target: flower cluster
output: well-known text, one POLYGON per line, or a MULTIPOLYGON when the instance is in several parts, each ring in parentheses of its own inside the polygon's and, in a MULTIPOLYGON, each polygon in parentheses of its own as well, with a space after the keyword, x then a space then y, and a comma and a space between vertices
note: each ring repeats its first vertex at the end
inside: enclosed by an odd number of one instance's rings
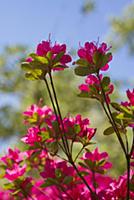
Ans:
POLYGON ((106 71, 109 67, 108 62, 110 62, 112 59, 112 55, 108 53, 107 52, 111 49, 109 48, 108 48, 106 43, 99 44, 101 45, 99 47, 98 44, 91 42, 86 42, 84 46, 85 47, 80 47, 80 48, 77 53, 81 60, 82 59, 83 59, 87 61, 91 66, 92 67, 96 67, 96 66, 100 68, 102 71, 106 71))
POLYGON ((61 44, 55 43, 53 46, 50 40, 46 41, 43 41, 37 45, 36 53, 31 53, 26 60, 26 61, 22 63, 22 69, 26 71, 26 78, 30 79, 31 80, 42 79, 40 80, 44 79, 47 73, 51 73, 52 70, 63 70, 68 67, 67 65, 72 59, 70 55, 66 53, 66 46, 65 44, 61 44))
POLYGON ((82 117, 79 113, 76 117, 66 117, 63 119, 63 123, 65 131, 65 133, 63 133, 61 122, 59 120, 59 127, 58 124, 57 119, 55 115, 49 107, 45 106, 41 108, 36 105, 33 105, 29 108, 23 113, 24 117, 24 123, 28 126, 30 122, 34 125, 32 127, 28 128, 27 134, 21 139, 23 142, 32 146, 37 143, 41 145, 42 145, 45 141, 48 148, 52 143, 56 144, 57 140, 61 140, 63 135, 65 134, 66 138, 78 142, 80 142, 85 145, 88 144, 94 135, 96 131, 96 129, 92 128, 89 127, 90 123, 89 119, 85 118, 86 119, 82 119, 82 117))
POLYGON ((24 158, 25 154, 26 155, 25 151, 24 153, 21 152, 17 149, 14 150, 14 151, 11 149, 9 149, 7 155, 2 157, 1 158, 0 160, 7 166, 4 177, 11 181, 13 181, 17 179, 25 173, 26 169, 26 164, 22 164, 21 166, 21 164, 24 158))
MULTIPOLYGON (((103 76, 100 72, 108 69, 112 56, 107 45, 103 43, 99 45, 94 42, 86 42, 84 46, 79 48, 78 53, 79 59, 75 62, 76 66, 75 71, 76 75, 83 76, 87 76, 84 83, 79 86, 80 92, 79 97, 94 98, 100 102, 109 121, 111 126, 104 131, 104 135, 108 135, 115 133, 125 156, 127 163, 127 173, 114 179, 107 172, 112 168, 112 164, 108 160, 108 153, 99 151, 97 147, 91 152, 90 145, 96 144, 92 140, 96 133, 96 128, 90 127, 90 119, 84 118, 79 114, 73 117, 69 115, 62 117, 52 77, 51 70, 63 70, 71 60, 71 56, 66 53, 66 44, 61 45, 56 43, 53 46, 49 39, 37 45, 36 53, 31 53, 23 64, 22 62, 22 67, 26 72, 26 77, 32 80, 39 79, 44 80, 48 90, 53 109, 47 106, 42 106, 41 100, 38 105, 34 104, 29 107, 23 114, 24 118, 24 123, 27 128, 26 134, 21 139, 26 148, 23 152, 16 148, 14 150, 9 149, 6 155, 0 158, 0 166, 2 170, 2 177, 9 181, 3 185, 6 190, 0 190, 0 199, 7 200, 58 200, 115 200, 119 199, 124 200, 134 199, 134 172, 133 168, 134 164, 134 144, 129 144, 127 137, 127 128, 131 127, 134 134, 134 89, 127 91, 128 102, 117 103, 111 102, 110 96, 113 92, 114 88, 113 84, 108 76, 103 76), (78 144, 78 151, 74 153, 74 144, 78 144), (47 81, 48 77, 50 80, 51 90, 47 81), (125 143, 124 140, 124 134, 125 136, 125 143)), ((133 136, 134 143, 134 135, 133 136)))
POLYGON ((104 77, 101 75, 103 74, 99 75, 99 78, 94 75, 88 75, 85 80, 85 84, 81 84, 79 87, 79 88, 81 92, 81 94, 79 96, 83 97, 94 98, 100 101, 101 102, 105 101, 104 100, 102 95, 102 91, 101 86, 101 84, 105 93, 106 98, 108 103, 110 103, 110 100, 109 95, 113 93, 114 87, 114 86, 110 81, 109 77, 104 77))

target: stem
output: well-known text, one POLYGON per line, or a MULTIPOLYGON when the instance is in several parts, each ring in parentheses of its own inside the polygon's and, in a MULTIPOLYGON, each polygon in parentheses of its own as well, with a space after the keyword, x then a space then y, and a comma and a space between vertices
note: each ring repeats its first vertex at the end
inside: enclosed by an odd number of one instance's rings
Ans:
POLYGON ((132 130, 133 135, 132 144, 132 146, 130 152, 130 158, 134 150, 134 127, 132 130))
POLYGON ((51 84, 51 85, 53 92, 55 100, 55 101, 57 108, 60 119, 63 132, 64 133, 63 138, 65 148, 68 155, 70 155, 69 147, 68 142, 66 136, 66 132, 65 131, 63 122, 62 117, 60 110, 58 101, 55 89, 53 82, 52 76, 50 71, 49 75, 51 84))
POLYGON ((128 138, 126 133, 123 134, 125 134, 126 146, 127 153, 129 154, 129 149, 128 138))
MULTIPOLYGON (((108 112, 107 113, 106 108, 104 109, 108 118, 109 119, 111 124, 112 124, 113 127, 119 142, 125 155, 125 157, 127 157, 127 153, 122 139, 120 135, 120 133, 118 129, 115 121, 112 115, 112 113, 109 105, 106 98, 105 92, 103 88, 99 74, 97 74, 97 76, 99 80, 101 88, 102 94, 106 104, 107 108, 109 112, 109 115, 108 112)), ((103 103, 103 109, 105 107, 103 103)))
POLYGON ((53 92, 54 97, 57 109, 61 123, 63 132, 64 133, 63 138, 63 144, 65 148, 67 157, 69 162, 73 167, 77 173, 77 174, 81 179, 83 182, 87 187, 91 194, 92 199, 94 200, 98 200, 97 196, 96 196, 90 187, 85 179, 81 174, 75 164, 72 158, 72 155, 70 154, 69 145, 66 137, 66 133, 65 131, 63 122, 61 113, 57 97, 55 89, 53 82, 52 75, 51 77, 51 72, 49 72, 49 74, 51 85, 53 92))
MULTIPOLYGON (((107 108, 109 112, 109 116, 110 122, 111 123, 113 127, 119 142, 121 146, 125 156, 127 164, 127 198, 126 196, 127 200, 129 200, 130 194, 130 160, 131 152, 129 155, 129 150, 127 137, 126 140, 126 149, 124 144, 122 138, 120 135, 120 133, 117 126, 115 121, 112 115, 112 113, 109 105, 106 98, 105 92, 103 88, 99 74, 98 72, 97 76, 99 80, 101 88, 102 94, 106 104, 107 108)), ((106 114, 108 113, 105 110, 106 114)))
POLYGON ((74 164, 83 150, 84 150, 85 146, 83 146, 80 150, 76 156, 74 160, 74 164))
POLYGON ((51 101, 54 111, 54 112, 56 116, 58 122, 58 116, 55 105, 53 99, 49 86, 49 85, 46 78, 44 78, 45 83, 49 94, 49 97, 51 101))
POLYGON ((127 195, 126 200, 129 200, 130 198, 130 157, 128 154, 127 159, 127 195))
MULTIPOLYGON (((51 101, 54 111, 56 118, 57 121, 59 125, 59 129, 60 127, 60 122, 59 121, 57 112, 53 99, 50 88, 49 89, 49 85, 46 78, 44 78, 45 83, 48 91, 49 97, 51 101)), ((66 152, 63 146, 59 143, 58 143, 61 148, 66 155, 66 152)), ((62 132, 61 135, 62 137, 62 132)), ((64 146, 64 141, 63 144, 64 146)))

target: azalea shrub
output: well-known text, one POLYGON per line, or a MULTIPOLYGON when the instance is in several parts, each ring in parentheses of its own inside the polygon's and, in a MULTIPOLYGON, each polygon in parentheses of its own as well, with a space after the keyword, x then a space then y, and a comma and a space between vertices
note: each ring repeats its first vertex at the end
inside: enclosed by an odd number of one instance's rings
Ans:
POLYGON ((30 53, 21 66, 25 73, 26 78, 30 80, 40 80, 44 82, 47 89, 52 107, 43 104, 41 99, 38 104, 31 105, 23 114, 24 120, 24 124, 27 128, 26 134, 20 139, 25 145, 25 151, 21 151, 17 148, 13 149, 9 148, 6 155, 0 157, 1 176, 4 180, 4 184, 0 191, 0 199, 5 200, 67 200, 125 200, 134 199, 134 90, 127 90, 126 94, 128 99, 126 102, 112 102, 110 95, 114 92, 114 85, 111 81, 109 76, 105 76, 105 71, 109 70, 109 64, 112 59, 112 55, 110 51, 111 47, 108 47, 106 43, 101 44, 93 42, 86 42, 83 47, 81 45, 78 50, 78 59, 72 62, 72 57, 67 52, 65 44, 52 43, 50 39, 47 41, 42 41, 37 47, 35 53, 30 53), (96 100, 101 105, 103 110, 107 117, 109 123, 109 127, 103 131, 105 136, 109 141, 109 135, 114 134, 120 145, 120 149, 126 161, 126 170, 121 176, 114 178, 109 175, 112 165, 108 157, 108 152, 101 152, 95 143, 96 127, 92 127, 89 118, 83 118, 80 113, 73 117, 71 113, 64 116, 62 115, 55 87, 53 72, 58 71, 65 70, 71 62, 74 66, 74 71, 77 76, 85 76, 85 82, 78 86, 79 90, 79 97, 96 100), (79 144, 79 151, 74 153, 74 147, 79 144), (130 142, 128 139, 128 128, 132 139, 130 142), (91 145, 95 147, 91 151, 91 145))

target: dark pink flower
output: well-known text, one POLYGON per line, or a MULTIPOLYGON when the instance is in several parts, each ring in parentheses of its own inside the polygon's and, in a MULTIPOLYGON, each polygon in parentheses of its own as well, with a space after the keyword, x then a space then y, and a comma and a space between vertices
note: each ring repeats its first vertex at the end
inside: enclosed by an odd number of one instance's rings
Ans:
POLYGON ((78 128, 77 132, 76 130, 76 141, 80 140, 77 137, 78 136, 82 138, 84 138, 88 140, 88 141, 91 140, 91 139, 94 135, 96 131, 96 129, 92 128, 89 127, 90 123, 89 119, 85 118, 86 119, 82 119, 82 117, 79 113, 78 115, 75 116, 77 117, 72 118, 74 117, 68 117, 64 118, 63 122, 64 124, 65 129, 67 133, 67 137, 69 138, 72 136, 68 135, 68 133, 70 129, 75 130, 76 125, 78 128))
MULTIPOLYGON (((55 71, 56 70, 65 70, 63 69, 67 67, 67 65, 66 64, 72 61, 72 59, 70 55, 68 54, 66 54, 66 45, 64 44, 59 44, 55 43, 53 46, 50 40, 46 41, 43 41, 37 45, 36 54, 37 56, 41 56, 42 57, 47 58, 48 62, 50 62, 48 66, 50 67, 50 71, 51 69, 55 71), (51 62, 51 67, 50 65, 51 62)), ((33 57, 29 57, 25 60, 28 62, 30 62, 34 61, 34 57, 32 58, 33 57)))
POLYGON ((112 164, 111 163, 107 161, 108 157, 108 154, 105 152, 99 153, 98 148, 97 148, 92 152, 85 152, 83 155, 82 160, 88 160, 93 163, 94 163, 94 168, 95 172, 97 169, 97 171, 106 170, 112 167, 112 164))
POLYGON ((10 162, 10 165, 12 165, 12 163, 21 163, 19 162, 23 161, 24 157, 26 156, 27 158, 27 156, 26 152, 20 152, 20 150, 16 148, 13 150, 9 148, 8 151, 8 153, 4 156, 0 158, 0 160, 6 164, 8 166, 10 162))
MULTIPOLYGON (((92 75, 88 75, 85 80, 85 84, 81 84, 79 87, 79 88, 81 92, 85 92, 89 93, 89 95, 93 98, 99 99, 100 101, 99 96, 101 96, 101 91, 100 82, 98 78, 99 77, 95 77, 97 76, 90 74, 92 75)), ((115 86, 111 83, 106 87, 105 92, 106 98, 108 103, 110 103, 110 100, 109 95, 113 93, 114 87, 115 86)), ((103 80, 102 73, 100 76, 101 81, 103 80)))
POLYGON ((12 196, 10 191, 6 190, 2 190, 1 188, 0 193, 0 199, 3 200, 14 200, 13 196, 12 196))
POLYGON ((128 88, 127 92, 126 90, 127 96, 129 100, 131 105, 134 106, 134 88, 131 92, 128 88))
POLYGON ((31 119, 34 119, 37 124, 38 125, 43 122, 47 123, 48 125, 50 124, 51 126, 51 121, 55 120, 55 115, 53 113, 52 109, 50 107, 46 106, 40 107, 37 105, 34 104, 32 105, 24 112, 23 113, 25 119, 24 122, 25 124, 29 124, 31 119), (37 120, 37 121, 35 120, 36 118, 37 120))
MULTIPOLYGON (((84 46, 85 47, 80 47, 80 48, 77 53, 78 53, 78 55, 81 59, 85 59, 90 65, 90 66, 95 67, 96 63, 94 61, 94 56, 97 52, 98 53, 103 56, 108 55, 108 59, 107 60, 104 65, 105 66, 100 66, 100 69, 104 71, 108 70, 109 66, 108 63, 112 60, 112 56, 110 53, 109 56, 107 53, 110 49, 111 47, 108 48, 106 43, 99 44, 101 45, 99 47, 98 44, 93 43, 95 42, 86 42, 84 46)), ((102 62, 101 65, 103 65, 102 62)))
POLYGON ((6 171, 5 178, 6 178, 11 181, 13 181, 17 179, 25 173, 26 169, 26 164, 24 164, 21 168, 18 164, 14 164, 12 168, 13 169, 6 169, 6 171))
POLYGON ((41 142, 42 139, 40 135, 38 134, 40 130, 39 129, 38 127, 32 127, 28 129, 28 133, 23 137, 21 138, 21 142, 22 141, 27 144, 34 145, 35 142, 41 142))
MULTIPOLYGON (((115 180, 111 181, 111 182, 105 189, 101 191, 99 195, 100 199, 105 200, 114 200, 119 199, 124 200, 126 199, 127 191, 127 176, 126 174, 124 175, 119 177, 118 180, 115 180)), ((130 183, 133 184, 132 177, 134 173, 132 170, 131 172, 130 179, 130 183)), ((130 191, 130 199, 134 199, 134 192, 130 191)))
POLYGON ((79 87, 80 90, 84 92, 89 92, 89 88, 88 85, 84 84, 81 84, 79 87))

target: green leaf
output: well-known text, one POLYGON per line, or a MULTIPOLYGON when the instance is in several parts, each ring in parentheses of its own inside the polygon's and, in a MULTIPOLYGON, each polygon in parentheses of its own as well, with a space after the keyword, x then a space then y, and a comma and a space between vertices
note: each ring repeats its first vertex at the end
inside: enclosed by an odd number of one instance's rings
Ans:
POLYGON ((69 185, 67 184, 69 184, 73 181, 73 177, 71 176, 66 176, 63 180, 63 184, 69 185))
MULTIPOLYGON (((35 61, 40 62, 40 64, 44 64, 48 65, 49 64, 49 60, 45 57, 41 56, 39 56, 36 54, 33 53, 28 56, 32 57, 35 61)), ((30 62, 31 63, 34 61, 30 62)))
POLYGON ((41 136, 43 140, 44 141, 49 139, 50 137, 49 131, 41 131, 41 136))
POLYGON ((40 79, 41 75, 42 75, 42 71, 39 69, 35 69, 30 72, 27 72, 25 75, 25 77, 29 80, 35 80, 40 79))
POLYGON ((96 66, 100 66, 102 62, 102 54, 101 53, 96 51, 93 55, 93 61, 96 66))
POLYGON ((90 92, 90 93, 95 94, 99 95, 98 94, 98 90, 95 85, 91 85, 89 86, 90 92))
POLYGON ((126 107, 114 102, 112 102, 111 105, 114 109, 120 112, 122 112, 131 117, 133 117, 133 114, 131 110, 130 110, 126 107))
POLYGON ((55 174, 57 178, 61 178, 63 175, 62 171, 60 171, 62 170, 58 168, 55 170, 55 174))
POLYGON ((115 110, 120 111, 121 111, 121 107, 120 104, 119 104, 115 102, 111 102, 111 105, 115 110))
POLYGON ((92 74, 96 72, 96 69, 94 68, 92 68, 79 66, 75 68, 75 74, 81 76, 86 76, 90 74, 92 74))
POLYGON ((5 184, 4 185, 4 189, 7 190, 13 189, 14 187, 13 183, 7 183, 5 184))
POLYGON ((104 89, 106 87, 109 86, 110 82, 110 78, 106 76, 102 79, 102 85, 104 89))
POLYGON ((81 93, 77 95, 78 97, 89 98, 91 97, 88 92, 86 92, 82 91, 81 93))
POLYGON ((122 120, 130 120, 131 119, 131 115, 129 115, 125 113, 119 113, 116 118, 122 120))
POLYGON ((82 162, 79 162, 79 165, 87 169, 88 169, 87 165, 82 162))
POLYGON ((104 66, 108 63, 109 59, 112 54, 110 53, 108 53, 104 55, 103 54, 99 52, 95 52, 93 56, 93 62, 95 63, 96 67, 100 68, 104 66))
POLYGON ((34 81, 32 80, 37 80, 37 78, 33 76, 33 74, 29 72, 25 74, 26 79, 30 80, 34 81))
POLYGON ((80 66, 85 67, 89 67, 90 65, 88 61, 84 59, 78 59, 75 63, 80 66))
POLYGON ((60 60, 64 54, 64 50, 63 52, 61 52, 58 54, 56 56, 53 60, 53 64, 54 64, 60 61, 60 60))
POLYGON ((103 161, 102 159, 99 163, 98 161, 98 166, 103 166, 106 161, 105 160, 104 158, 103 161))
POLYGON ((114 131, 113 127, 108 127, 110 128, 105 129, 103 133, 105 135, 110 135, 114 133, 114 131))
POLYGON ((47 178, 46 182, 40 186, 42 187, 42 188, 54 185, 57 185, 57 180, 56 180, 52 178, 47 178))
POLYGON ((77 135, 81 130, 81 129, 80 125, 76 124, 74 126, 74 131, 77 135))
POLYGON ((90 160, 87 159, 85 160, 84 161, 88 167, 88 168, 93 169, 95 164, 95 163, 90 160))
POLYGON ((108 52, 110 53, 108 53, 104 55, 102 55, 102 63, 101 67, 105 66, 109 61, 109 60, 112 55, 112 53, 108 52))
POLYGON ((29 63, 27 62, 23 62, 21 65, 22 70, 27 71, 31 71, 32 69, 29 63))
POLYGON ((52 54, 53 55, 51 51, 48 51, 46 55, 46 56, 49 60, 49 62, 52 58, 52 54))

